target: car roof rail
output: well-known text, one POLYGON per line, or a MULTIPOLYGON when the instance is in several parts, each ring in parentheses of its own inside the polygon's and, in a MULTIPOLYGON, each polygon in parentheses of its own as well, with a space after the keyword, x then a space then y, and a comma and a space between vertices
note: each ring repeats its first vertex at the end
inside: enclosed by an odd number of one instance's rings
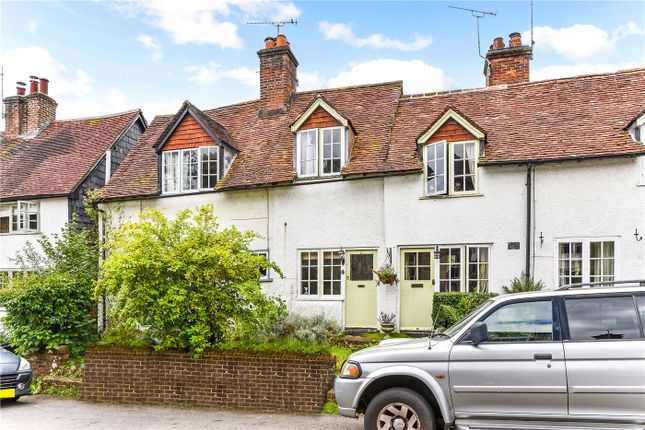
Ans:
POLYGON ((583 283, 577 283, 565 285, 557 289, 557 291, 584 288, 614 287, 635 286, 645 286, 645 279, 638 280, 632 280, 610 281, 589 282, 583 283))

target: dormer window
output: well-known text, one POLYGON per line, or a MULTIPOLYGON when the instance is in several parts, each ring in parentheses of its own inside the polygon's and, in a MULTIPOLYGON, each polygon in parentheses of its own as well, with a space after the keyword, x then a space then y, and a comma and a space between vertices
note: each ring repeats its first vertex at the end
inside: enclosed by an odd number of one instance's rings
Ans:
POLYGON ((424 171, 424 195, 429 196, 474 194, 478 192, 478 162, 480 150, 480 143, 484 138, 484 133, 476 126, 453 108, 448 108, 418 140, 422 152, 424 171))
POLYGON ((164 194, 191 192, 213 189, 218 181, 218 174, 219 170, 218 159, 219 146, 208 146, 206 147, 192 148, 180 150, 166 151, 162 152, 162 190, 164 194))
POLYGON ((291 129, 295 136, 295 153, 294 168, 300 178, 322 177, 340 175, 343 168, 348 161, 350 150, 349 146, 354 136, 354 130, 349 120, 332 107, 322 96, 318 96, 305 112, 291 125, 291 129))
POLYGON ((224 177, 239 150, 232 142, 232 138, 226 128, 188 102, 186 100, 156 146, 159 152, 161 172, 160 178, 161 182, 160 186, 162 194, 192 193, 202 191, 212 191, 220 180, 224 177))
POLYGON ((462 194, 473 193, 477 191, 477 179, 478 141, 448 142, 444 140, 436 143, 427 144, 424 149, 425 183, 425 191, 428 196, 444 194, 462 194))
POLYGON ((298 177, 328 176, 340 174, 342 168, 346 163, 346 132, 343 127, 331 127, 325 128, 304 130, 297 133, 297 153, 298 177))

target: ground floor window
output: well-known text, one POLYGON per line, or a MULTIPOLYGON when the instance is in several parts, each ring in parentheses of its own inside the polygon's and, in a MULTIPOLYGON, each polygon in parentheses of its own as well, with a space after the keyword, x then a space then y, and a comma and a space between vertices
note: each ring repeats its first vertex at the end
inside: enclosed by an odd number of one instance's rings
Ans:
POLYGON ((612 239, 577 239, 558 242, 558 282, 559 286, 575 283, 590 282, 606 282, 615 280, 616 270, 616 242, 612 239))
MULTIPOLYGON (((273 279, 271 279, 270 269, 265 267, 260 267, 260 282, 269 282, 273 279)), ((271 260, 269 260, 269 255, 268 251, 264 250, 260 251, 256 251, 255 253, 260 256, 262 256, 266 259, 267 263, 271 260)))
POLYGON ((490 264, 489 255, 489 247, 480 245, 459 245, 461 246, 439 247, 439 291, 444 292, 488 292, 489 286, 489 268, 490 264))
POLYGON ((299 252, 300 279, 299 280, 300 295, 313 298, 318 297, 333 297, 341 295, 342 273, 342 260, 338 250, 308 250, 299 252))
POLYGON ((39 231, 40 226, 39 203, 30 201, 19 201, 0 207, 0 233, 35 233, 39 231))

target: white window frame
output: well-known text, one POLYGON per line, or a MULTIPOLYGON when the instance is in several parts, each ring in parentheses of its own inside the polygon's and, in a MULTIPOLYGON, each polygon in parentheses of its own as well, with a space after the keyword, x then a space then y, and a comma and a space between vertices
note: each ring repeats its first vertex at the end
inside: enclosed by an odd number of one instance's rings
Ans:
POLYGON ((181 154, 181 150, 176 150, 172 151, 164 151, 162 154, 162 161, 161 165, 162 175, 162 194, 176 194, 181 193, 181 181, 182 177, 181 172, 182 165, 181 154), (172 155, 177 155, 176 164, 173 164, 173 171, 175 171, 177 175, 174 182, 175 186, 175 189, 170 191, 166 189, 166 179, 165 168, 167 163, 165 159, 170 159, 172 155))
MULTIPOLYGON (((429 196, 442 195, 447 193, 449 177, 447 169, 448 147, 448 143, 445 139, 441 141, 426 144, 423 148, 423 169, 424 189, 425 195, 429 196), (427 166, 429 161, 428 156, 428 149, 431 147, 435 147, 435 156, 432 160, 436 161, 437 159, 436 155, 438 146, 441 146, 443 150, 443 172, 444 182, 441 190, 438 189, 433 192, 428 192, 428 183, 427 166)), ((435 173, 435 179, 437 176, 435 173)))
MULTIPOLYGON (((468 270, 470 262, 468 261, 469 253, 470 248, 488 248, 488 261, 485 263, 489 266, 487 272, 488 292, 491 292, 491 280, 492 276, 491 272, 492 262, 492 247, 488 244, 463 244, 461 245, 444 245, 437 248, 439 252, 444 249, 460 249, 460 267, 459 292, 469 292, 469 282, 476 279, 470 279, 468 270)), ((441 292, 441 260, 440 258, 436 260, 435 274, 436 272, 435 292, 441 292)), ((450 281, 457 280, 451 278, 450 281)))
POLYGON ((9 220, 9 233, 38 233, 40 230, 40 206, 39 202, 27 201, 17 201, 15 205, 11 206, 9 220), (29 215, 33 214, 36 214, 36 228, 34 229, 29 228, 29 215), (14 229, 14 217, 16 217, 17 228, 14 229))
MULTIPOLYGON (((272 280, 271 275, 270 268, 267 267, 265 275, 260 277, 260 282, 271 282, 272 280)), ((253 252, 258 255, 264 256, 268 263, 270 261, 269 258, 269 251, 267 250, 258 250, 253 252)))
MULTIPOLYGON (((332 177, 340 175, 343 167, 347 164, 348 160, 347 141, 347 131, 346 127, 340 126, 328 127, 309 129, 298 131, 296 135, 296 170, 299 178, 324 177, 332 177), (340 158, 340 170, 337 172, 324 173, 324 142, 323 137, 325 131, 329 131, 333 134, 334 129, 340 130, 340 141, 341 151, 340 158), (302 174, 301 160, 302 150, 301 146, 302 141, 301 137, 306 133, 310 133, 315 131, 316 151, 316 159, 314 165, 315 172, 311 174, 302 174)), ((333 143, 332 146, 332 160, 334 159, 333 154, 333 143)))
POLYGON ((318 170, 319 164, 319 149, 318 145, 319 137, 319 129, 309 129, 307 130, 299 131, 297 134, 297 141, 296 156, 297 170, 299 178, 317 177, 319 172, 318 170), (317 155, 314 164, 314 172, 306 174, 302 172, 302 161, 301 157, 302 153, 302 136, 305 134, 311 133, 315 133, 316 150, 313 152, 317 155))
POLYGON ((209 145, 175 150, 165 151, 162 152, 162 157, 161 170, 162 176, 161 180, 162 194, 166 195, 187 194, 203 191, 212 190, 212 188, 202 188, 202 161, 201 157, 203 152, 206 152, 206 149, 216 149, 216 160, 217 164, 216 175, 217 178, 216 183, 220 181, 219 171, 220 167, 220 147, 217 145, 209 145), (184 189, 184 154, 195 150, 197 154, 197 163, 198 167, 197 180, 197 189, 184 189), (164 189, 165 185, 165 168, 166 158, 172 154, 177 154, 178 170, 178 182, 177 190, 173 191, 168 191, 164 189))
POLYGON ((480 148, 478 140, 467 140, 450 142, 446 140, 426 143, 423 146, 423 189, 425 197, 449 195, 453 196, 479 194, 479 156, 480 148), (455 191, 454 188, 454 146, 458 144, 465 144, 474 144, 474 157, 475 161, 474 172, 474 190, 469 190, 455 191), (444 176, 445 178, 443 190, 438 190, 433 193, 429 193, 427 187, 427 165, 428 161, 427 150, 430 145, 442 145, 444 149, 444 176))
MULTIPOLYGON (((199 173, 198 190, 212 190, 219 181, 220 179, 219 175, 220 167, 220 146, 203 146, 199 148, 198 155, 199 169, 198 167, 199 173), (215 149, 215 159, 211 160, 209 156, 207 162, 210 163, 214 161, 216 164, 216 169, 215 174, 203 173, 203 161, 202 154, 204 153, 209 154, 210 149, 215 149), (215 176, 215 185, 212 187, 203 187, 203 180, 205 174, 209 178, 215 176)), ((267 256, 268 259, 268 253, 267 256)))
POLYGON ((324 253, 327 252, 338 253, 339 249, 324 249, 303 249, 298 251, 297 256, 298 260, 297 263, 298 271, 297 282, 298 294, 297 296, 299 300, 315 300, 320 301, 331 300, 335 301, 340 300, 344 297, 345 285, 344 266, 344 262, 341 260, 340 290, 340 294, 324 294, 323 278, 324 270, 324 253), (302 253, 317 253, 318 290, 317 294, 303 294, 301 282, 302 282, 302 253))
POLYGON ((614 236, 615 237, 583 237, 561 238, 556 239, 555 244, 554 257, 555 265, 554 276, 555 281, 554 285, 560 287, 559 259, 559 249, 561 243, 582 243, 582 283, 591 282, 591 242, 614 242, 614 270, 613 279, 620 279, 620 243, 619 238, 614 236))

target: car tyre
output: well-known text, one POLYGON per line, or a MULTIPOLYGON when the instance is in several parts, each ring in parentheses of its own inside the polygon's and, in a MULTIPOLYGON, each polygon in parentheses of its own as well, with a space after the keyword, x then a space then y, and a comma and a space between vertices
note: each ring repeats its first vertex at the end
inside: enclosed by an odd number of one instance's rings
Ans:
POLYGON ((435 430, 435 417, 431 408, 426 399, 416 392, 406 388, 392 388, 383 391, 374 397, 369 403, 365 412, 364 421, 364 430, 435 430))

